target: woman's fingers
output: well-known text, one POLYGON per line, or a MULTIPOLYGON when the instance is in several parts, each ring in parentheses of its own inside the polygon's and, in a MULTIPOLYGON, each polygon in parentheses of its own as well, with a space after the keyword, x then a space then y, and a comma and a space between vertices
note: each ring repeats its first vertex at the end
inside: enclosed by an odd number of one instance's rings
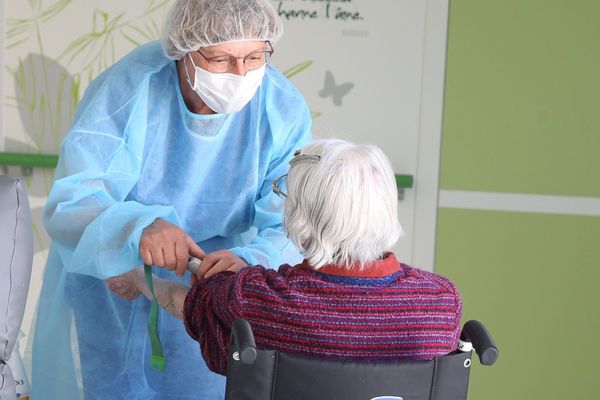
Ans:
POLYGON ((212 268, 215 263, 220 259, 216 254, 219 251, 211 253, 210 253, 203 259, 197 272, 196 271, 196 276, 199 278, 204 278, 205 273, 212 268))
POLYGON ((151 257, 152 261, 150 265, 153 265, 163 267, 165 266, 164 262, 163 253, 162 247, 153 247, 151 248, 150 249, 151 257))
POLYGON ((135 284, 134 278, 131 273, 127 273, 122 275, 110 278, 106 280, 106 284, 111 291, 118 295, 122 298, 128 301, 131 301, 138 297, 141 293, 135 284))
POLYGON ((180 239, 175 242, 174 250, 176 259, 175 271, 178 276, 183 276, 186 270, 188 262, 189 256, 188 250, 187 237, 184 239, 180 239))
POLYGON ((237 272, 244 268, 248 266, 245 261, 241 260, 231 265, 227 270, 228 271, 233 272, 237 272))
POLYGON ((176 247, 176 243, 177 241, 173 242, 170 247, 168 242, 166 244, 167 247, 163 247, 162 251, 164 263, 165 267, 170 270, 176 270, 177 264, 176 247))
POLYGON ((174 270, 178 276, 182 276, 185 272, 190 255, 202 259, 206 254, 185 232, 175 225, 163 219, 156 219, 154 222, 144 229, 141 238, 139 248, 140 256, 144 263, 166 268, 170 270, 174 270))
POLYGON ((142 246, 140 246, 140 256, 144 264, 151 265, 153 265, 153 261, 151 252, 150 252, 149 248, 142 248, 142 246))
POLYGON ((207 278, 217 273, 229 270, 237 271, 248 265, 244 260, 228 250, 220 250, 209 254, 208 254, 203 260, 199 270, 196 276, 207 278))
POLYGON ((191 237, 187 236, 187 241, 188 251, 190 256, 195 257, 201 260, 205 258, 206 254, 202 249, 191 237))
POLYGON ((204 275, 204 278, 207 278, 217 273, 225 271, 232 265, 232 261, 231 258, 226 256, 218 260, 207 271, 204 275))
POLYGON ((199 245, 181 229, 175 225, 165 220, 158 219, 143 230, 139 246, 140 256, 144 263, 173 270, 179 276, 184 276, 190 256, 203 260, 196 275, 199 278, 206 278, 223 271, 238 271, 248 265, 244 260, 228 250, 218 250, 207 255, 199 245))

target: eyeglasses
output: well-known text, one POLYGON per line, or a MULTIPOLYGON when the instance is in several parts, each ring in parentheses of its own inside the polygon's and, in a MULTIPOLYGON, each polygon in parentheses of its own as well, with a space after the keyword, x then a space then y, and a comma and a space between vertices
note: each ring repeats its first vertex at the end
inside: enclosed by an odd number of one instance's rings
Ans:
POLYGON ((269 41, 266 41, 267 49, 255 51, 242 58, 238 58, 231 55, 221 55, 213 57, 206 57, 200 50, 196 50, 207 62, 211 70, 218 73, 223 73, 228 71, 237 64, 238 60, 242 60, 243 65, 249 70, 253 70, 262 67, 266 62, 268 55, 269 57, 275 52, 269 41))
POLYGON ((273 190, 274 193, 278 196, 282 198, 286 198, 287 196, 287 187, 286 182, 287 174, 286 174, 276 179, 272 182, 273 190))

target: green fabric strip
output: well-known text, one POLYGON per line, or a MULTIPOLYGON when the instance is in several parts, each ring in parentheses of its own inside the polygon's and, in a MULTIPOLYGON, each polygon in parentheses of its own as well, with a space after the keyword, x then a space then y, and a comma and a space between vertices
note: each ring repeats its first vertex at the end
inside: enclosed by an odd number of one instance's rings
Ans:
POLYGON ((152 276, 152 266, 144 264, 144 269, 146 282, 151 292, 153 297, 149 314, 148 323, 148 332, 151 343, 152 355, 151 362, 153 369, 164 372, 166 360, 164 356, 162 347, 158 333, 158 328, 159 306, 154 292, 152 276))

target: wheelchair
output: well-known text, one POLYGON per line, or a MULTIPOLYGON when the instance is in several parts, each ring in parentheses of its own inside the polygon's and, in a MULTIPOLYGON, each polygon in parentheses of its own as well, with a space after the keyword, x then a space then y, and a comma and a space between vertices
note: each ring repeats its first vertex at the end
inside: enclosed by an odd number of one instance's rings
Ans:
POLYGON ((356 362, 309 359, 272 350, 257 350, 250 324, 245 319, 237 319, 232 326, 231 341, 228 351, 227 378, 225 400, 232 400, 391 400, 466 400, 473 348, 477 354, 482 365, 493 365, 498 356, 498 350, 490 334, 480 322, 473 320, 463 326, 459 349, 452 353, 429 360, 388 362, 356 362))
POLYGON ((25 309, 29 286, 33 260, 34 248, 31 211, 24 183, 21 179, 0 175, 0 350, 0 399, 14 399, 17 394, 23 394, 29 390, 20 361, 20 353, 15 349, 25 309))

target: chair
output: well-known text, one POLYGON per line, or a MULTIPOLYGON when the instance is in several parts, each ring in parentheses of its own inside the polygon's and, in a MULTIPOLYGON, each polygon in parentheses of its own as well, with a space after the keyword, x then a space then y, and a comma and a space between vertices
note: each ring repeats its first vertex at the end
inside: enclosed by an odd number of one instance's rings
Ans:
POLYGON ((23 317, 29 286, 33 257, 33 242, 31 212, 26 192, 21 181, 16 178, 0 175, 0 399, 15 399, 16 394, 15 383, 11 370, 6 363, 11 356, 20 328, 23 317))
POLYGON ((468 321, 463 328, 461 338, 461 349, 447 355, 424 361, 407 361, 374 363, 335 361, 304 358, 271 350, 256 350, 252 329, 246 320, 237 319, 232 326, 232 339, 228 354, 226 400, 299 400, 303 399, 346 400, 455 400, 466 399, 472 352, 473 347, 477 353, 482 365, 492 365, 497 359, 498 351, 490 335, 483 325, 477 321, 468 321))

